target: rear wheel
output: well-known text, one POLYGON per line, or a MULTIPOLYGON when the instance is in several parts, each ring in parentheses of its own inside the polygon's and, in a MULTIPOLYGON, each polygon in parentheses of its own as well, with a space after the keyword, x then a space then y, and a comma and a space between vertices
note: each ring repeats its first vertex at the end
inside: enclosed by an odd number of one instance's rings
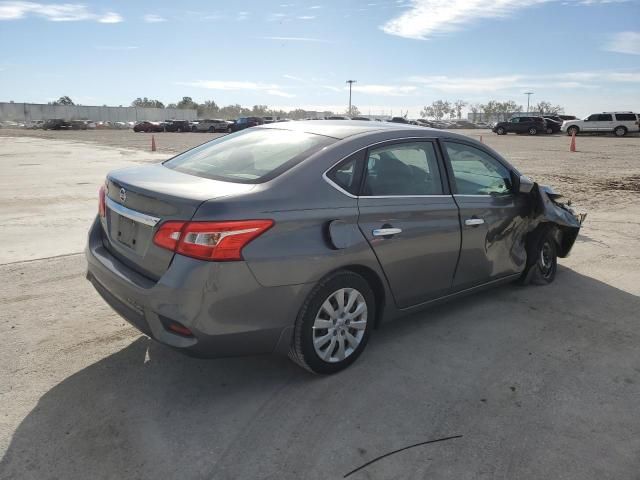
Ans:
POLYGON ((579 128, 576 126, 572 126, 567 129, 567 134, 570 136, 575 135, 573 134, 578 135, 579 131, 579 128))
POLYGON ((553 129, 551 128, 547 128, 546 131, 547 134, 551 134, 553 133, 553 129))
POLYGON ((614 129, 614 134, 618 137, 622 137, 626 135, 627 131, 627 129, 623 126, 619 126, 614 129))
POLYGON ((537 135, 538 131, 536 127, 530 127, 528 131, 529 135, 537 135))
POLYGON ((232 133, 232 127, 228 127, 226 130, 227 133, 232 133))
POLYGON ((505 135, 507 133, 504 127, 498 127, 496 131, 497 134, 500 135, 505 135))
POLYGON ((359 275, 348 271, 339 271, 322 280, 311 292, 300 310, 294 329, 294 337, 289 356, 295 362, 302 367, 314 373, 323 374, 335 373, 347 367, 356 360, 365 348, 375 315, 375 301, 373 292, 366 280, 359 275))

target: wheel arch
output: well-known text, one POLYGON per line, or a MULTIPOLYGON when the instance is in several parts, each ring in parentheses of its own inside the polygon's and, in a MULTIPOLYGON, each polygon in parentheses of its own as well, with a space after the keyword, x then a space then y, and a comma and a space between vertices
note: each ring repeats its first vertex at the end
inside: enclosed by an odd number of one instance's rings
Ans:
POLYGON ((384 284, 378 273, 369 267, 357 264, 352 264, 350 265, 346 265, 329 272, 325 277, 332 275, 340 271, 348 271, 359 275, 365 279, 371 288, 374 294, 375 300, 376 315, 374 321, 374 327, 377 328, 381 323, 386 305, 387 297, 387 292, 384 284))

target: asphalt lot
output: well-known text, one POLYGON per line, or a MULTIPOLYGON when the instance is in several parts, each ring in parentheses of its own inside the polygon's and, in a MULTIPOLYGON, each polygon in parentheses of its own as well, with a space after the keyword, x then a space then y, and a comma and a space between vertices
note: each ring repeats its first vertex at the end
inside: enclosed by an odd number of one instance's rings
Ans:
POLYGON ((277 356, 206 360, 187 358, 140 335, 106 306, 85 280, 83 249, 86 231, 97 208, 97 189, 109 169, 144 162, 155 162, 214 137, 207 134, 155 134, 159 152, 148 152, 151 135, 117 131, 77 132, 0 132, 0 283, 0 479, 207 478, 212 479, 339 478, 376 457, 413 444, 460 434, 461 438, 420 446, 387 457, 347 477, 351 479, 613 479, 640 478, 640 417, 637 404, 640 397, 640 169, 639 137, 578 137, 578 152, 570 154, 567 136, 496 136, 486 131, 467 131, 506 155, 522 172, 567 194, 588 218, 570 258, 562 260, 555 284, 547 287, 504 287, 431 309, 385 326, 374 333, 365 353, 353 367, 333 377, 315 377, 277 356))

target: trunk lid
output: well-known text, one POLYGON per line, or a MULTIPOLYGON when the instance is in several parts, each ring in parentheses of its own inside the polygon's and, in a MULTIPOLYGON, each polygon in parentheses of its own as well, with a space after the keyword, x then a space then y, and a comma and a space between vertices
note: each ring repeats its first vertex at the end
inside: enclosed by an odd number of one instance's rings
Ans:
POLYGON ((191 219, 200 205, 206 201, 246 193, 255 187, 254 185, 220 181, 198 177, 173 170, 161 165, 149 165, 113 171, 107 177, 106 217, 102 219, 105 247, 115 256, 131 268, 146 276, 155 280, 159 279, 169 266, 174 255, 172 251, 156 246, 153 242, 153 237, 159 225, 166 220, 178 220, 187 221, 191 219))

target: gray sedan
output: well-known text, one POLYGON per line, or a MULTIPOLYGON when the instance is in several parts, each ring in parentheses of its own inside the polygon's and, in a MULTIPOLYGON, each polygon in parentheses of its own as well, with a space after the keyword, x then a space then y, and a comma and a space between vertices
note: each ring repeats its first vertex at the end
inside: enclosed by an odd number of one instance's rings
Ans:
POLYGON ((512 280, 537 284, 549 284, 556 275, 557 257, 568 256, 580 228, 580 221, 555 193, 530 181, 488 146, 456 133, 392 123, 347 121, 281 123, 255 127, 208 142, 160 164, 112 171, 100 191, 99 213, 90 229, 87 250, 88 278, 107 303, 141 331, 160 342, 196 355, 219 356, 281 352, 303 367, 317 373, 334 373, 351 364, 363 352, 370 334, 377 325, 432 304, 512 280))

